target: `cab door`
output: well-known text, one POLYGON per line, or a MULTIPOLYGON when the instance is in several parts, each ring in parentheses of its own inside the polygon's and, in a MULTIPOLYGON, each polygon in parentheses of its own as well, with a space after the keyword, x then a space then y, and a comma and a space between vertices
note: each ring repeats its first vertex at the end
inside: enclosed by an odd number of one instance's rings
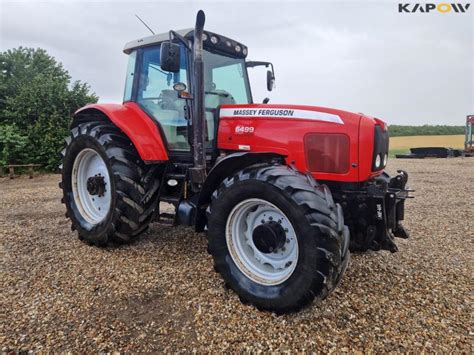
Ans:
POLYGON ((136 68, 137 84, 136 96, 135 100, 148 115, 153 118, 159 126, 168 149, 169 153, 190 153, 190 146, 188 136, 188 120, 189 118, 186 100, 179 97, 178 92, 173 89, 174 84, 180 82, 185 83, 189 88, 188 73, 188 62, 186 52, 183 46, 181 49, 181 56, 180 71, 177 73, 163 71, 160 66, 160 45, 143 48, 139 50, 137 59, 138 63, 136 68))

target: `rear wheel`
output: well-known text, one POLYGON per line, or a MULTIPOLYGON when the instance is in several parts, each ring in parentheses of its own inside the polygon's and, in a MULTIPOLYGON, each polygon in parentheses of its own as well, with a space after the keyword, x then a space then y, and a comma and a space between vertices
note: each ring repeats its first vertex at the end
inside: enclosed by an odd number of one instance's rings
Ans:
POLYGON ((298 310, 309 303, 315 298, 323 299, 332 292, 339 282, 347 266, 349 259, 349 238, 348 231, 343 222, 342 210, 333 201, 329 190, 326 186, 318 185, 311 179, 285 166, 261 166, 248 168, 225 180, 214 194, 209 210, 208 221, 209 249, 214 258, 216 270, 221 274, 227 285, 236 292, 244 303, 251 303, 259 308, 284 313, 298 310))
POLYGON ((147 166, 141 160, 131 142, 116 127, 109 123, 99 122, 88 122, 79 125, 71 130, 70 137, 66 138, 67 145, 63 151, 62 180, 60 186, 63 190, 63 201, 66 205, 67 213, 71 220, 73 229, 77 229, 80 237, 92 244, 103 246, 112 243, 123 243, 128 242, 145 231, 152 220, 157 203, 159 182, 158 177, 158 166, 154 165, 147 166))

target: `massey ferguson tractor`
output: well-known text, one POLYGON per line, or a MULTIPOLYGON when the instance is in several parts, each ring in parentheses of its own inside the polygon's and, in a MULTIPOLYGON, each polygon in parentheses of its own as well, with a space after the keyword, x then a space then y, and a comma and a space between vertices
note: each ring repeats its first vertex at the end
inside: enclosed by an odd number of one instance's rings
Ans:
POLYGON ((410 192, 405 188, 408 176, 403 170, 393 178, 383 171, 387 163, 389 142, 387 126, 382 120, 364 115, 324 107, 274 104, 253 102, 247 69, 259 66, 267 67, 267 89, 272 90, 275 78, 272 62, 246 61, 248 48, 232 39, 204 30, 205 14, 198 11, 195 28, 150 36, 126 44, 124 51, 129 57, 123 104, 90 104, 75 113, 63 155, 61 189, 67 213, 80 239, 97 246, 130 242, 144 232, 151 223, 193 226, 197 232, 207 232, 208 250, 213 257, 215 270, 223 277, 226 286, 238 293, 242 302, 280 314, 298 310, 312 301, 325 299, 337 286, 349 263, 350 251, 381 250, 397 251, 393 237, 409 237, 400 222, 404 219, 404 202, 410 192), (160 211, 160 203, 170 203, 173 207, 160 211))

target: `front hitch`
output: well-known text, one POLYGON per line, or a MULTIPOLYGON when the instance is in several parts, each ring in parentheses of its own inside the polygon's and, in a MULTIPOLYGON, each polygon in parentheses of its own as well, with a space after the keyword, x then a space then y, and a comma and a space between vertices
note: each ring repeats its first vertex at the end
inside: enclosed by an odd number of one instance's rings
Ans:
POLYGON ((398 174, 391 178, 385 173, 375 179, 375 183, 368 188, 369 205, 373 206, 372 209, 373 222, 376 228, 373 242, 377 248, 388 250, 395 253, 398 249, 394 241, 395 237, 407 239, 409 235, 400 222, 404 219, 404 206, 406 198, 412 198, 408 193, 413 191, 406 188, 408 177, 408 173, 402 170, 397 170, 398 174))
POLYGON ((393 177, 384 172, 373 180, 355 189, 334 190, 333 194, 336 201, 340 203, 344 211, 344 219, 350 230, 350 247, 352 251, 379 250, 388 250, 395 253, 398 249, 395 243, 395 237, 408 238, 409 234, 401 224, 404 218, 404 204, 406 199, 411 198, 408 193, 414 191, 407 189, 408 174, 400 169, 397 175, 393 177))

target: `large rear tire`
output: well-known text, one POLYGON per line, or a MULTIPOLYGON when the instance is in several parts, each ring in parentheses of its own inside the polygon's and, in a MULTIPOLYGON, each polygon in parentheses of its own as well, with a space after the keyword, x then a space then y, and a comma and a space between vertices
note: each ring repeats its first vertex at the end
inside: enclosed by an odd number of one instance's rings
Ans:
POLYGON ((337 286, 348 264, 350 254, 348 250, 349 234, 344 222, 341 207, 335 204, 327 187, 323 185, 317 185, 314 180, 285 166, 260 166, 247 168, 224 180, 219 189, 214 192, 208 215, 209 251, 214 258, 215 268, 222 276, 226 284, 238 294, 242 302, 252 304, 261 309, 270 310, 280 314, 297 311, 315 299, 321 300, 327 297, 337 286))
POLYGON ((94 245, 103 246, 113 243, 124 243, 129 242, 146 230, 153 217, 157 204, 159 181, 157 177, 159 170, 158 165, 145 165, 130 141, 119 129, 110 123, 94 121, 80 124, 72 129, 69 136, 66 140, 66 146, 62 153, 63 158, 61 187, 63 191, 63 197, 62 202, 66 204, 67 211, 66 215, 71 219, 73 230, 77 229, 80 238, 94 245))

